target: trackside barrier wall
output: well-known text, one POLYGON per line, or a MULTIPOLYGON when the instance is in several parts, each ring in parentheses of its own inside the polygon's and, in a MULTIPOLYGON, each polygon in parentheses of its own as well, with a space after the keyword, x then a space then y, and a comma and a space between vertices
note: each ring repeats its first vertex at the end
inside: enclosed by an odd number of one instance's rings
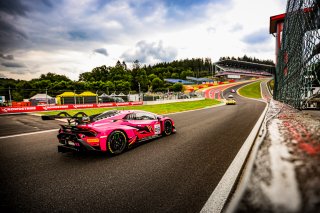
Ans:
POLYGON ((110 103, 90 104, 74 104, 64 105, 44 106, 40 106, 20 107, 0 107, 0 114, 13 113, 28 112, 45 111, 64 110, 76 109, 93 108, 100 108, 111 107, 124 106, 128 106, 143 105, 143 101, 139 101, 137 102, 124 102, 116 103, 114 102, 110 103))

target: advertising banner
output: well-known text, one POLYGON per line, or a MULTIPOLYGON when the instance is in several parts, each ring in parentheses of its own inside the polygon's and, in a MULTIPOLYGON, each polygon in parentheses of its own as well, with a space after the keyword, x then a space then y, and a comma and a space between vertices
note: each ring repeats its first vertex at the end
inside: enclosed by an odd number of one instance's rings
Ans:
POLYGON ((59 105, 50 105, 38 106, 18 107, 0 107, 0 114, 9 113, 31 112, 44 111, 64 110, 75 109, 95 108, 113 107, 122 106, 124 106, 143 105, 143 101, 138 101, 136 102, 124 102, 116 103, 114 102, 110 103, 90 104, 79 104, 59 105))

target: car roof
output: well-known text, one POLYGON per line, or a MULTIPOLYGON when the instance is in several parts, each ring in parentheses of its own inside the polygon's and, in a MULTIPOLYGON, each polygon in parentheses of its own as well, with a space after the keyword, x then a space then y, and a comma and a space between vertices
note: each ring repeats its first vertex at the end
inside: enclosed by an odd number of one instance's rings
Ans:
POLYGON ((154 113, 142 110, 118 110, 119 112, 119 114, 126 114, 140 112, 147 113, 156 114, 154 113))

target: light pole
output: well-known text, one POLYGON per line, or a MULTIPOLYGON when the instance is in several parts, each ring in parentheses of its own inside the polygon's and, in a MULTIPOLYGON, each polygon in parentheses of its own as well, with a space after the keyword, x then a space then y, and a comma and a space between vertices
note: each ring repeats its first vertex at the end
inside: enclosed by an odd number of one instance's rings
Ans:
POLYGON ((11 102, 12 104, 11 95, 11 90, 10 92, 11 89, 9 85, 9 106, 12 106, 11 102))
POLYGON ((96 104, 98 104, 98 90, 96 90, 96 104))
POLYGON ((76 105, 76 92, 75 94, 76 90, 74 90, 74 102, 76 105))
POLYGON ((47 90, 47 87, 46 90, 46 105, 48 105, 47 90))
POLYGON ((140 87, 140 83, 138 81, 139 93, 139 101, 141 100, 141 96, 140 98, 141 94, 140 87))

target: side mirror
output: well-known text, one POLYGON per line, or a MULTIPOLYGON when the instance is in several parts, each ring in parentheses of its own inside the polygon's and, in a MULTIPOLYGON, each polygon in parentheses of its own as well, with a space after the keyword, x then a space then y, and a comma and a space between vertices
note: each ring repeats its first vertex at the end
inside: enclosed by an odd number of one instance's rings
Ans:
POLYGON ((160 121, 161 119, 161 117, 159 116, 157 116, 157 120, 160 121))

